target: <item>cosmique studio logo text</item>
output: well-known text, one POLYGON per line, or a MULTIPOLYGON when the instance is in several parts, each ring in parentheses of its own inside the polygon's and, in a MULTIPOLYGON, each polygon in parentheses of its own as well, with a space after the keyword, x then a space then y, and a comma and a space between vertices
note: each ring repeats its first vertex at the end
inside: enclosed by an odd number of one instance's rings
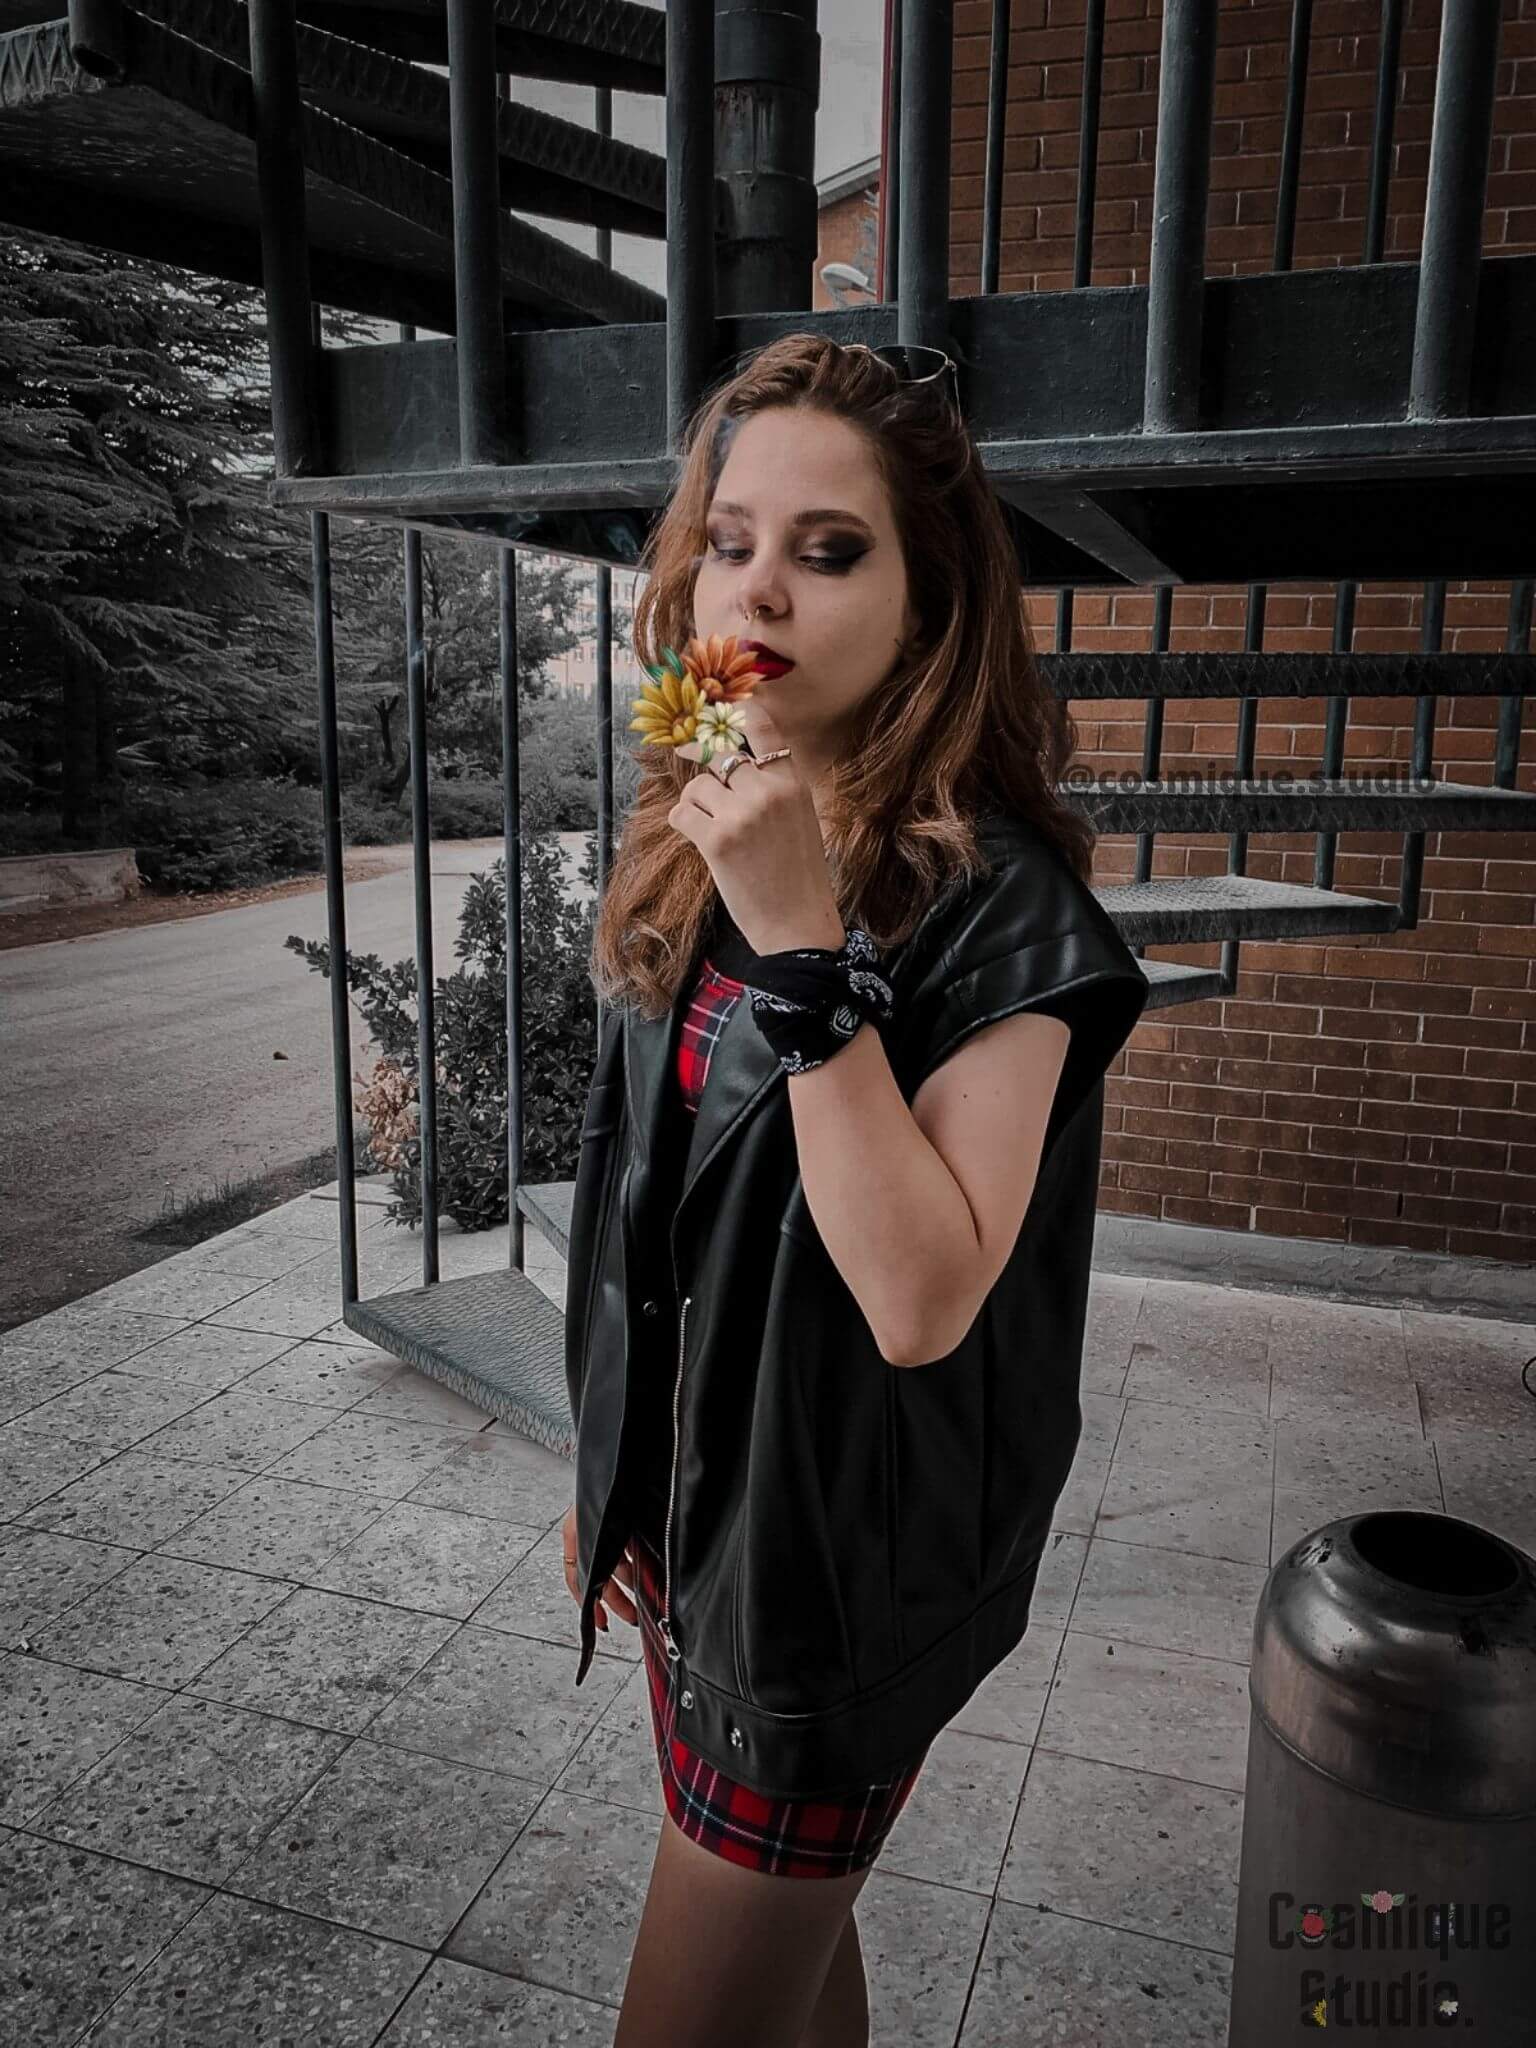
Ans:
POLYGON ((1294 1894, 1279 1891, 1269 1894, 1269 1943, 1278 1950, 1334 1949, 1363 1955, 1404 1957, 1408 1967, 1389 1974, 1379 1967, 1364 1975, 1304 1966, 1299 1975, 1299 2023, 1305 2027, 1441 2028, 1472 2025, 1474 2017, 1464 2009, 1456 1979, 1447 1972, 1431 1977, 1429 1963, 1415 1969, 1412 1959, 1418 1953, 1447 1964, 1454 1951, 1507 1950, 1511 1940, 1511 1909, 1506 1903, 1420 1902, 1417 1895, 1383 1889, 1359 1894, 1359 1899, 1333 1903, 1299 1902, 1294 1894))

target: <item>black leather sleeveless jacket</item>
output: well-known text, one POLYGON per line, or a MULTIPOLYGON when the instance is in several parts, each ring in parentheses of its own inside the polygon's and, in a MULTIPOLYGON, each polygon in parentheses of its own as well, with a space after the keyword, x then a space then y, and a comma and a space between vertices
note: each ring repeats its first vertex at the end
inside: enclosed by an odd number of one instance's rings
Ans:
POLYGON ((1054 1506, 1069 1476, 1081 1430, 1079 1382, 1100 1162, 1104 1075, 1146 1005, 1148 980, 1109 916, 1051 843, 1023 818, 992 816, 979 827, 989 875, 944 889, 909 939, 884 955, 897 1013, 880 1034, 904 1100, 975 1029, 1021 1010, 1055 1013, 1073 1030, 1034 1191, 1013 1254, 963 1340, 944 1357, 913 1368, 889 1364, 819 1236, 801 1188, 786 1077, 742 1000, 722 1031, 683 1159, 664 1107, 685 999, 654 1022, 617 1007, 606 1016, 581 1137, 566 1270, 565 1366, 577 1441, 575 1485, 582 1638, 578 1686, 595 1655, 594 1597, 629 1542, 648 1442, 646 1403, 669 1398, 676 1424, 665 1548, 664 1615, 683 1739, 729 1776, 771 1797, 829 1797, 907 1768, 1023 1636, 1054 1506))

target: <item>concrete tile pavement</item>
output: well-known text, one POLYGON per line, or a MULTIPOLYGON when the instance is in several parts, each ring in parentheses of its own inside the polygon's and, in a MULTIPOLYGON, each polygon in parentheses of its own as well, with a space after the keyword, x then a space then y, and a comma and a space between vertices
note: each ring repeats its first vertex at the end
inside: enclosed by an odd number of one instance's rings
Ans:
MULTIPOLYGON (((10 1972, 0 1979, 0 2040, 234 2045, 275 2012, 325 2048, 611 2041, 662 1813, 638 1639, 615 1628, 580 1692, 571 1685, 580 1639, 558 1552, 572 1469, 341 1324, 332 1187, 0 1337, 0 1880, 10 1972)), ((1092 1291, 1081 1450, 1043 1567, 1030 1632, 946 1729, 858 1904, 876 2043, 955 2048, 1114 2040, 1119 2048, 1225 2047, 1246 1749, 1248 1631, 1267 1569, 1301 1533, 1362 1506, 1450 1510, 1536 1551, 1536 1404, 1518 1383, 1536 1328, 1102 1273, 1092 1291)), ((420 1253, 365 1186, 358 1220, 364 1293, 420 1284, 420 1253)), ((445 1274, 504 1263, 505 1233, 443 1235, 445 1274)), ((559 1306, 564 1263, 530 1230, 529 1273, 559 1306)))

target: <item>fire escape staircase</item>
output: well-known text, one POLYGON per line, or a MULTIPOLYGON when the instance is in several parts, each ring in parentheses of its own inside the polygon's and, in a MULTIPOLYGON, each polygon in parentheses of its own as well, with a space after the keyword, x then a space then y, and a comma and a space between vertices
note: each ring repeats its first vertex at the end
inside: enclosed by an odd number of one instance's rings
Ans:
MULTIPOLYGON (((299 510, 441 527, 619 566, 633 563, 676 472, 678 331, 691 326, 695 383, 778 332, 813 326, 847 340, 943 339, 961 361, 967 414, 1012 526, 1024 582, 1061 591, 1057 651, 1040 657, 1047 685, 1075 704, 1145 703, 1142 773, 1070 783, 1063 794, 1105 833, 1137 834, 1136 878, 1096 892, 1147 971, 1153 1011, 1233 993, 1242 941, 1342 939, 1414 928, 1428 834, 1532 832, 1536 797, 1517 783, 1529 654, 1536 419, 1536 258, 1477 253, 1498 28, 1448 9, 1422 260, 1292 272, 1203 277, 1201 147, 1209 138, 1209 58, 1188 57, 1215 30, 1215 0, 1165 0, 1157 171, 1194 240, 1153 259, 1147 286, 1074 289, 1010 295, 996 292, 997 188, 989 168, 987 291, 948 299, 948 6, 903 30, 904 72, 888 118, 902 121, 900 289, 856 310, 719 305, 698 280, 742 228, 740 191, 717 170, 672 177, 662 157, 507 99, 497 99, 480 165, 494 167, 495 377, 517 400, 468 446, 465 384, 488 357, 464 332, 457 274, 451 91, 449 0, 296 0, 289 104, 312 300, 403 325, 400 342, 312 351, 313 409, 274 479, 275 500, 299 510), (1332 654, 1168 654, 1168 604, 1173 583, 1246 583, 1260 643, 1264 586, 1257 579, 1339 583, 1332 654), (1354 584, 1388 576, 1425 580, 1425 648, 1415 656, 1351 651, 1354 584), (1151 587, 1159 602, 1152 654, 1072 652, 1070 592, 1151 587), (1162 712, 1169 699, 1236 700, 1240 715, 1229 773, 1163 774, 1162 712), (663 239, 688 231, 695 250, 663 297, 520 215, 663 239), (1259 707, 1302 697, 1328 702, 1321 773, 1291 778, 1255 774, 1259 707), (1449 577, 1513 579, 1505 651, 1449 656, 1438 651, 1449 577), (1415 703, 1412 770, 1346 762, 1351 705, 1389 698, 1415 703), (1486 779, 1443 779, 1433 771, 1439 700, 1492 699, 1486 779), (1390 895, 1334 887, 1338 834, 1400 837, 1403 880, 1390 895), (1156 834, 1225 835, 1225 871, 1152 876, 1156 834), (1245 873, 1253 833, 1312 837, 1310 884, 1295 878, 1297 848, 1263 854, 1285 879, 1245 873), (1144 948, 1213 944, 1214 964, 1145 958, 1144 948)), ((232 0, 80 0, 50 19, 48 0, 0 0, 0 219, 265 288, 280 327, 252 66, 253 8, 232 0)), ((520 1268, 437 1280, 435 1210, 428 1284, 344 1302, 345 1322, 548 1445, 572 1452, 560 1313, 520 1268)), ((501 72, 622 92, 665 94, 676 14, 707 25, 710 1, 672 0, 668 13, 615 0, 495 0, 481 46, 501 72)), ((736 3, 713 16, 734 76, 817 97, 815 6, 736 3)), ((524 1218, 566 1255, 573 1182, 515 1187, 514 1260, 524 1218)), ((1002 121, 995 65, 989 129, 1002 121)))

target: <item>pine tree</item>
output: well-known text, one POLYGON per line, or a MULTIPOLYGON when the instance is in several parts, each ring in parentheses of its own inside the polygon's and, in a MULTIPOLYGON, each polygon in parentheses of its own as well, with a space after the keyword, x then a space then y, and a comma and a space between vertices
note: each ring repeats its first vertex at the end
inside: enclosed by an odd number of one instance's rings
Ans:
MULTIPOLYGON (((0 234, 0 810, 57 810, 66 842, 96 844, 135 782, 173 788, 202 777, 318 781, 310 518, 271 506, 272 447, 263 296, 250 288, 28 232, 0 234)), ((335 518, 330 523, 342 764, 394 798, 406 782, 402 528, 335 518)), ((488 775, 499 767, 496 549, 483 542, 433 535, 423 545, 431 746, 488 775)), ((541 695, 543 663, 573 643, 574 569, 550 558, 522 555, 519 570, 520 695, 541 695)), ((362 340, 370 323, 326 311, 328 342, 362 340)))
POLYGON ((0 611, 5 624, 0 767, 11 799, 53 796, 67 836, 90 843, 120 792, 124 767, 153 763, 172 773, 258 752, 267 732, 305 716, 307 559, 298 522, 272 511, 266 494, 271 462, 261 298, 249 289, 34 234, 11 233, 0 246, 0 611))

